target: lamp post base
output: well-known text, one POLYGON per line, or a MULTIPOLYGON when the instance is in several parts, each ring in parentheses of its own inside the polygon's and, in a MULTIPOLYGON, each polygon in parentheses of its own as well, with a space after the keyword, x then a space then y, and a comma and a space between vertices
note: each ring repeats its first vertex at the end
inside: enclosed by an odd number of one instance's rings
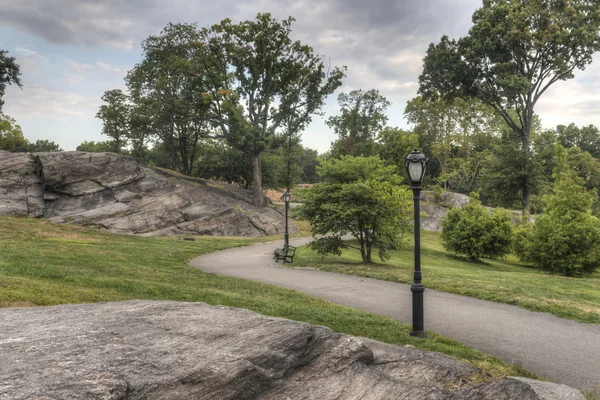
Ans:
MULTIPOLYGON (((424 295, 425 287, 420 283, 415 283, 411 285, 412 298, 413 312, 413 329, 410 334, 412 336, 425 338, 427 336, 424 327, 424 295)), ((418 275, 420 279, 420 272, 418 275)))

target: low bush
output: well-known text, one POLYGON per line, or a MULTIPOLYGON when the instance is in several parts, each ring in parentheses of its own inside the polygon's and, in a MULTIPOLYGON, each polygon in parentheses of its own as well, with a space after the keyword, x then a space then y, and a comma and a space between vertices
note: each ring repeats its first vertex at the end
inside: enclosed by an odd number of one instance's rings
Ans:
POLYGON ((519 229, 519 244, 516 248, 516 253, 522 261, 549 272, 569 276, 579 276, 588 275, 600 267, 600 220, 592 214, 592 206, 594 194, 585 190, 582 179, 578 177, 571 171, 565 171, 558 176, 552 192, 544 198, 545 212, 537 218, 535 224, 531 227, 525 226, 519 229))
POLYGON ((445 249, 458 255, 466 257, 473 261, 479 261, 483 258, 496 258, 504 256, 510 252, 514 239, 514 231, 510 213, 504 209, 497 209, 491 212, 481 205, 479 197, 476 193, 471 195, 469 203, 463 208, 455 208, 450 210, 442 223, 442 237, 445 249))

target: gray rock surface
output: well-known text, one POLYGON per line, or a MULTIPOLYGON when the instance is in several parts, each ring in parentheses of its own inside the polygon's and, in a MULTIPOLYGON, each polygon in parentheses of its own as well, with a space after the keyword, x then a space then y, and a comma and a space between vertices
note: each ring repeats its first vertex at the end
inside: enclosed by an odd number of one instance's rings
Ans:
MULTIPOLYGON (((423 215, 421 219, 421 226, 424 230, 440 232, 442 231, 441 221, 446 215, 449 209, 456 207, 465 207, 469 202, 469 197, 463 194, 450 192, 444 192, 441 197, 439 204, 436 204, 432 191, 422 191, 421 196, 421 211, 423 215)), ((517 225, 522 222, 522 215, 520 211, 513 210, 511 213, 513 224, 517 225)), ((536 222, 534 216, 530 216, 529 220, 532 223, 536 222)), ((495 209, 487 207, 490 212, 495 209)))
POLYGON ((441 400, 446 399, 513 399, 523 400, 584 399, 580 392, 565 386, 519 378, 498 379, 465 386, 470 376, 480 373, 477 369, 444 355, 337 334, 327 328, 276 318, 262 316, 251 311, 203 304, 162 301, 130 301, 117 303, 104 303, 32 308, 0 308, 0 399, 104 399, 108 400, 163 399, 320 399, 415 399, 441 400))
POLYGON ((421 219, 421 226, 424 230, 440 232, 442 231, 441 221, 446 215, 449 209, 455 207, 464 207, 469 201, 469 197, 463 194, 450 192, 444 192, 441 197, 439 204, 436 204, 433 193, 432 191, 421 191, 421 211, 423 215, 421 219))
POLYGON ((11 153, 0 150, 0 215, 16 215, 36 217, 43 216, 44 210, 44 197, 41 177, 36 169, 36 164, 33 159, 28 154, 20 153, 11 153))
MULTIPOLYGON (((116 232, 141 234, 150 236, 172 234, 233 236, 258 236, 283 233, 286 220, 281 212, 273 208, 256 208, 251 205, 251 194, 247 191, 230 185, 190 178, 166 170, 143 168, 130 157, 109 153, 66 152, 29 154, 0 152, 0 215, 46 217, 57 223, 75 223, 96 226, 116 232)), ((293 222, 290 226, 291 233, 298 232, 293 222)))

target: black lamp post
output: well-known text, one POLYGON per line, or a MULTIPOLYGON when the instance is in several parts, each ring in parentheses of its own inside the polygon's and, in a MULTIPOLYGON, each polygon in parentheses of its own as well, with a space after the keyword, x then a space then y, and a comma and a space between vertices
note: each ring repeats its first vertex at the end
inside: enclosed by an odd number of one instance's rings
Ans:
POLYGON ((426 169, 426 157, 416 149, 405 158, 404 162, 409 178, 414 195, 414 281, 411 287, 413 307, 413 327, 410 336, 426 337, 424 326, 424 311, 423 300, 425 288, 422 283, 422 276, 420 266, 420 199, 421 185, 426 169))
POLYGON ((289 190, 285 190, 287 191, 283 194, 284 201, 285 203, 285 233, 284 238, 286 247, 288 245, 289 245, 288 222, 288 211, 289 207, 290 195, 289 190))

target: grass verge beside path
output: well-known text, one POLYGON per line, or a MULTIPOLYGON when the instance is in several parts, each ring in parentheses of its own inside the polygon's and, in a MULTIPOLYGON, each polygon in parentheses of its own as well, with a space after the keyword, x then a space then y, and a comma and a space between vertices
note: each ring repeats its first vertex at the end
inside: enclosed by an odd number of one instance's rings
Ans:
MULTIPOLYGON (((421 260, 424 285, 428 288, 498 302, 516 305, 533 311, 550 312, 559 317, 572 319, 577 321, 600 324, 600 270, 587 278, 572 278, 553 275, 519 264, 516 258, 511 256, 503 260, 487 260, 483 263, 471 263, 445 252, 439 233, 422 231, 421 238, 421 260)), ((351 249, 345 250, 341 257, 330 255, 323 259, 315 252, 305 247, 298 248, 292 267, 309 267, 322 270, 411 284, 413 276, 413 251, 412 242, 404 249, 391 252, 392 258, 382 263, 375 255, 373 264, 363 264, 358 251, 351 249)))
POLYGON ((367 337, 389 343, 404 345, 409 344, 419 348, 445 353, 474 365, 495 376, 514 375, 536 377, 532 373, 465 346, 456 341, 431 332, 426 340, 409 337, 410 327, 387 318, 330 303, 294 291, 263 284, 205 273, 187 266, 187 261, 201 254, 222 249, 273 240, 273 237, 255 239, 202 237, 192 241, 183 241, 181 237, 150 238, 128 235, 120 235, 72 225, 54 225, 42 220, 1 217, 0 225, 0 306, 32 306, 145 299, 203 302, 250 309, 262 314, 327 326, 340 333, 367 337))

